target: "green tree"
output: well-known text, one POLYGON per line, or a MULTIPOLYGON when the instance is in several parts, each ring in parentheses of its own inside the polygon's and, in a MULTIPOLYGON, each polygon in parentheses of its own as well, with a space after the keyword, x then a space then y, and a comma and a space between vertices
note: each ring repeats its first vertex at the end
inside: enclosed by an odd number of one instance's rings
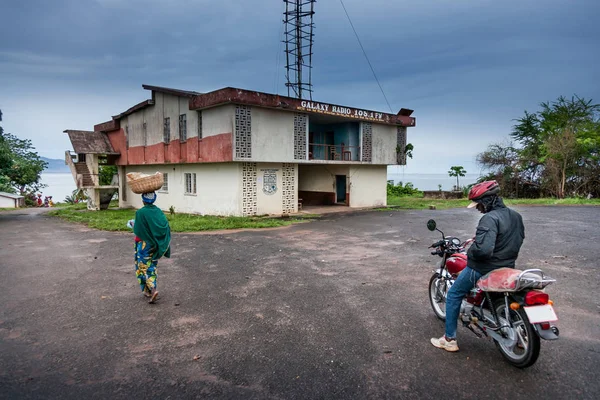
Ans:
POLYGON ((467 172, 462 166, 451 166, 449 171, 448 172, 449 176, 452 177, 456 177, 457 181, 456 190, 460 190, 459 181, 459 176, 464 177, 467 172))
POLYGON ((568 192, 577 194, 581 190, 598 193, 598 175, 589 171, 597 172, 600 159, 600 105, 591 103, 593 102, 576 96, 569 99, 562 96, 553 102, 540 103, 541 110, 533 114, 526 111, 524 115, 513 128, 511 137, 521 145, 519 152, 519 163, 522 169, 527 171, 532 180, 537 181, 544 191, 560 198, 565 197, 568 192))
POLYGON ((535 188, 538 186, 530 184, 530 180, 527 176, 527 171, 523 171, 520 165, 521 160, 519 150, 515 148, 512 142, 506 143, 496 143, 489 145, 485 151, 477 155, 476 160, 479 166, 490 172, 481 178, 480 181, 491 180, 498 180, 502 189, 502 195, 506 197, 519 197, 519 195, 525 195, 525 197, 531 197, 537 195, 535 188))
POLYGON ((111 184, 114 175, 118 173, 117 167, 113 165, 100 165, 99 168, 99 184, 102 185, 106 186, 111 184))
MULTIPOLYGON (((35 151, 30 140, 19 139, 16 135, 5 133, 0 125, 0 190, 13 193, 18 192, 24 195, 38 190, 47 186, 40 183, 42 171, 47 167, 47 163, 41 159, 35 151)), ((0 122, 2 115, 0 111, 0 122)))

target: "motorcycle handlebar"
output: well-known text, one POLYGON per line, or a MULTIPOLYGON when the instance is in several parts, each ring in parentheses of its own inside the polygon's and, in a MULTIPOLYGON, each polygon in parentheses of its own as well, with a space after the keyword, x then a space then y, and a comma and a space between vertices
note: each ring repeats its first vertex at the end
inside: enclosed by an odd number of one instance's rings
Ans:
POLYGON ((444 241, 442 240, 439 241, 431 245, 430 248, 438 247, 442 245, 443 243, 444 245, 444 241))

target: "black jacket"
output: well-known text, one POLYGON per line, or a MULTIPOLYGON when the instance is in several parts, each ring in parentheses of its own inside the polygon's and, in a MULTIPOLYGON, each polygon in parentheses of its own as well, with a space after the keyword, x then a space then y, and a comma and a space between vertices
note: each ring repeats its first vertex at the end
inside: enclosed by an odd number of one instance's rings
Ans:
POLYGON ((504 267, 514 268, 521 246, 525 237, 523 221, 521 215, 517 212, 506 207, 501 198, 497 197, 490 203, 486 205, 489 210, 480 220, 476 232, 475 240, 467 252, 468 258, 468 266, 482 274, 486 274, 492 270, 504 267))

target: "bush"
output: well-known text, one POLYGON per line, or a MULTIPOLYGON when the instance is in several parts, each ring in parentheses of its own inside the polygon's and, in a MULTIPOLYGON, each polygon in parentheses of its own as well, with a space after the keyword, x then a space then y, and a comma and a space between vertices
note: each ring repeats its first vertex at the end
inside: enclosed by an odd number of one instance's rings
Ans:
POLYGON ((412 183, 408 182, 403 186, 403 182, 399 182, 395 186, 393 181, 387 181, 387 196, 393 196, 398 197, 407 196, 422 195, 422 192, 415 188, 414 188, 412 183))

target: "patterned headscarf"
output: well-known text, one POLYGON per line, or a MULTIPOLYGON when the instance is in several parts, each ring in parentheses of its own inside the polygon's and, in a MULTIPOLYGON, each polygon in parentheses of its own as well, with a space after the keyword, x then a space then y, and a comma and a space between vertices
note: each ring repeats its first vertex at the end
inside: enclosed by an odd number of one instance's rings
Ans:
POLYGON ((157 197, 157 194, 154 192, 150 192, 148 193, 143 193, 142 196, 142 201, 145 203, 149 204, 153 204, 155 201, 157 197))

